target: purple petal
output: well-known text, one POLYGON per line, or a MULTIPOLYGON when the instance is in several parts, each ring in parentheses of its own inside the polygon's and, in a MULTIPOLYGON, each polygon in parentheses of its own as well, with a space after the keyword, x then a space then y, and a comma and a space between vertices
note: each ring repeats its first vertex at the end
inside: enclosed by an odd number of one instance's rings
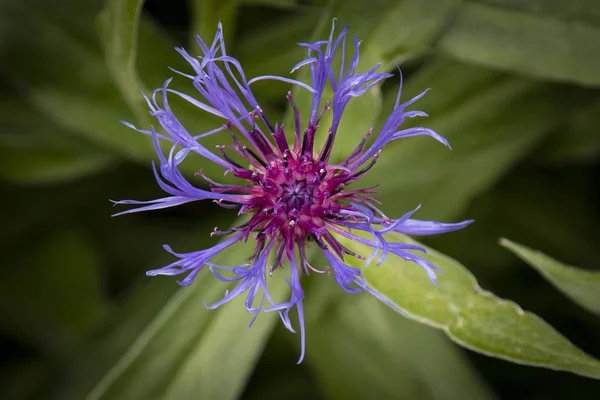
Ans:
POLYGON ((411 219, 407 219, 401 224, 395 226, 393 230, 407 235, 418 236, 426 236, 446 233, 462 229, 471 224, 475 220, 467 220, 456 223, 444 223, 436 221, 427 221, 411 219))

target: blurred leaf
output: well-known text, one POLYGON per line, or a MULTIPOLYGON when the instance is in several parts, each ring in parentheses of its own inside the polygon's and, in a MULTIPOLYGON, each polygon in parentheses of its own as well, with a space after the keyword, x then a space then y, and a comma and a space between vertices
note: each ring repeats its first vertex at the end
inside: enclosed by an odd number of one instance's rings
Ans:
MULTIPOLYGON (((372 30, 365 38, 366 58, 375 62, 384 62, 384 69, 390 69, 394 62, 400 62, 429 48, 438 38, 459 10, 462 0, 401 0, 399 1, 390 1, 378 21, 365 21, 372 30)), ((363 1, 366 7, 370 7, 373 1, 363 1)), ((364 63, 365 68, 370 68, 369 63, 364 63)), ((340 5, 347 6, 343 2, 339 2, 340 5)))
POLYGON ((60 231, 33 247, 23 257, 5 266, 0 281, 0 313, 2 317, 4 329, 13 335, 38 345, 46 352, 54 356, 64 356, 64 352, 72 349, 67 348, 81 339, 81 335, 100 319, 107 312, 100 287, 98 256, 80 231, 60 231))
MULTIPOLYGON (((135 121, 127 105, 116 88, 104 61, 94 27, 101 5, 98 0, 79 2, 72 0, 60 0, 50 3, 39 0, 10 0, 0 4, 0 27, 2 36, 10 38, 0 49, 0 53, 7 62, 1 67, 7 71, 12 82, 24 90, 29 102, 59 125, 88 138, 101 146, 148 165, 150 160, 156 157, 151 139, 120 124, 119 120, 135 121), (36 54, 36 63, 31 63, 29 54, 36 54), (44 74, 39 74, 39 65, 45 65, 44 74)), ((145 84, 160 85, 173 73, 167 71, 169 66, 182 70, 190 69, 177 54, 168 38, 148 19, 140 22, 139 55, 137 62, 141 79, 145 84)), ((193 135, 215 128, 222 122, 181 100, 174 98, 171 106, 193 135)), ((129 72, 119 76, 123 84, 130 85, 127 76, 132 73, 131 61, 134 39, 128 38, 122 51, 116 51, 112 57, 113 70, 126 63, 129 72)), ((222 135, 214 135, 205 139, 203 144, 209 149, 223 141, 222 135)), ((189 161, 181 165, 184 172, 196 172, 202 159, 197 157, 198 162, 189 161)), ((222 170, 211 163, 204 163, 206 174, 213 175, 222 170)), ((133 35, 136 30, 122 20, 121 29, 133 35)), ((170 86, 175 89, 179 88, 179 79, 170 86)), ((191 86, 186 78, 181 78, 186 84, 187 91, 191 86)))
MULTIPOLYGON (((399 317, 395 312, 379 303, 375 298, 366 295, 348 296, 336 287, 333 306, 309 327, 310 335, 308 341, 308 361, 315 371, 315 376, 321 383, 329 399, 363 399, 367 398, 422 399, 488 399, 493 398, 455 346, 442 334, 432 329, 399 317)), ((333 282, 325 282, 333 289, 333 282)), ((313 311, 307 307, 307 313, 313 311)))
MULTIPOLYGON (((272 75, 289 76, 291 68, 304 57, 305 51, 296 43, 308 41, 313 30, 315 21, 319 20, 320 14, 320 9, 303 10, 288 16, 282 16, 272 23, 257 27, 244 36, 239 38, 239 43, 236 47, 238 58, 247 76, 251 77, 268 74, 272 75)), ((272 82, 258 82, 252 85, 253 92, 258 99, 262 101, 272 100, 277 101, 284 101, 286 93, 289 89, 288 85, 272 82)))
POLYGON ((138 29, 144 0, 105 0, 105 7, 100 16, 100 27, 107 67, 121 92, 125 100, 140 122, 149 123, 148 115, 145 109, 145 102, 140 93, 145 91, 138 76, 136 68, 138 29))
POLYGON ((464 2, 454 22, 445 33, 439 43, 439 50, 462 60, 546 78, 589 85, 600 85, 600 18, 594 18, 593 24, 579 17, 590 9, 590 13, 598 15, 598 2, 582 1, 553 3, 556 9, 552 17, 538 12, 538 4, 551 4, 551 1, 538 1, 527 6, 519 6, 515 2, 495 0, 493 6, 471 2, 464 2), (575 18, 572 13, 562 13, 562 9, 576 9, 581 7, 575 18), (510 7, 503 7, 504 3, 510 7))
POLYGON ((529 0, 525 1, 517 0, 474 0, 474 2, 505 7, 511 9, 538 14, 559 19, 579 21, 591 24, 596 24, 600 22, 600 8, 595 0, 574 0, 567 2, 560 0, 529 0))
MULTIPOLYGON (((471 67, 441 59, 425 67, 405 85, 403 100, 409 99, 430 86, 435 89, 413 108, 429 112, 433 109, 432 118, 408 120, 406 126, 420 125, 428 127, 447 137, 452 146, 453 152, 430 138, 412 138, 389 143, 377 164, 364 179, 364 186, 381 183, 379 199, 394 206, 394 210, 414 208, 419 203, 423 204, 422 216, 444 219, 459 214, 473 197, 489 188, 515 163, 527 154, 543 136, 564 119, 567 112, 589 101, 590 94, 575 89, 538 83, 471 67), (384 171, 404 171, 398 174, 389 174, 384 171), (439 85, 443 91, 435 90, 439 85)), ((385 92, 383 110, 390 110, 396 95, 396 89, 385 92)), ((382 120, 388 115, 385 111, 382 120)))
POLYGON ((467 265, 473 265, 472 270, 477 273, 480 279, 488 278, 486 282, 493 283, 506 279, 512 279, 511 271, 516 271, 516 267, 508 269, 514 262, 514 257, 497 245, 497 238, 508 237, 541 249, 551 249, 558 258, 570 258, 575 263, 583 265, 595 265, 600 255, 597 239, 600 235, 600 226, 596 223, 598 216, 594 194, 596 178, 592 173, 581 168, 564 168, 551 174, 541 171, 533 171, 521 167, 507 175, 496 187, 475 199, 463 215, 477 221, 467 229, 455 232, 451 235, 441 235, 427 238, 427 243, 442 252, 450 252, 467 265))
MULTIPOLYGON (((233 34, 235 27, 235 21, 237 14, 237 9, 242 0, 189 0, 192 11, 192 25, 191 29, 192 35, 200 35, 206 41, 212 40, 219 21, 221 22, 229 34, 233 34)), ((189 45, 192 50, 198 49, 194 38, 189 45)))
MULTIPOLYGON (((117 357, 112 363, 109 370, 88 395, 89 399, 111 398, 142 399, 157 397, 176 398, 196 397, 205 398, 234 399, 243 388, 269 334, 278 318, 276 313, 262 314, 251 328, 247 329, 249 319, 241 298, 217 311, 209 311, 203 307, 203 299, 209 303, 222 296, 224 284, 211 276, 205 274, 198 277, 192 287, 175 289, 176 283, 171 279, 161 281, 162 289, 147 290, 139 300, 144 315, 138 320, 139 326, 135 323, 125 322, 128 328, 120 328, 114 340, 121 344, 116 347, 109 341, 106 345, 114 349, 109 358, 117 357), (127 348, 117 352, 127 341, 132 328, 136 338, 127 348), (153 300, 155 296, 161 298, 161 302, 153 300)), ((248 243, 218 258, 216 262, 234 264, 248 254, 253 244, 248 243)), ((270 292, 276 298, 283 297, 288 287, 282 279, 271 283, 270 292)))
POLYGON ((433 43, 444 28, 458 10, 462 0, 359 0, 351 2, 341 1, 332 1, 328 13, 323 15, 320 29, 322 29, 318 38, 325 38, 329 31, 332 18, 337 18, 341 26, 350 24, 350 40, 356 34, 362 42, 361 49, 361 61, 362 69, 366 70, 372 68, 375 64, 380 62, 384 63, 384 69, 390 69, 395 61, 399 61, 415 54, 402 54, 407 52, 416 53, 424 51, 433 43))
POLYGON ((134 134, 119 123, 120 119, 132 119, 128 108, 115 87, 104 62, 95 31, 95 20, 101 5, 99 0, 81 2, 70 0, 60 0, 50 3, 39 0, 11 0, 0 3, 0 18, 4 36, 11 39, 0 50, 5 62, 3 66, 13 83, 23 89, 28 99, 41 111, 59 125, 81 134, 103 146, 135 159, 146 161, 153 152, 151 142, 142 135, 134 134), (36 63, 31 63, 30 54, 36 54, 36 63), (44 73, 40 75, 39 66, 44 65, 44 73))
POLYGON ((579 110, 566 122, 565 126, 553 133, 534 154, 536 162, 549 165, 562 165, 570 163, 579 163, 583 161, 593 161, 600 156, 600 103, 596 103, 589 107, 579 110))
MULTIPOLYGON (((442 330, 453 340, 464 347, 483 354, 522 364, 570 372, 600 380, 600 362, 580 350, 536 315, 523 311, 517 304, 500 298, 480 288, 475 279, 466 268, 454 260, 427 247, 427 254, 423 257, 435 264, 443 272, 439 275, 437 288, 429 279, 425 273, 416 265, 391 256, 380 267, 361 268, 366 280, 373 289, 387 297, 405 311, 408 318, 442 330)), ((340 237, 343 244, 359 254, 368 254, 369 249, 365 246, 340 237)), ((400 234, 390 234, 388 240, 417 244, 418 243, 400 234)), ((364 261, 349 259, 351 265, 360 269, 364 261)))
POLYGON ((297 6, 297 0, 241 0, 244 5, 255 6, 266 6, 280 8, 285 8, 283 9, 292 8, 297 6))
POLYGON ((519 244, 513 242, 507 239, 501 239, 500 244, 511 251, 524 261, 535 269, 545 278, 558 289, 578 304, 590 311, 596 314, 600 314, 600 272, 585 270, 576 267, 563 264, 551 258, 540 252, 519 244))
POLYGON ((113 162, 113 158, 86 141, 60 128, 18 100, 0 102, 4 113, 0 115, 0 177, 20 183, 48 183, 73 179, 93 173, 104 168, 113 162))

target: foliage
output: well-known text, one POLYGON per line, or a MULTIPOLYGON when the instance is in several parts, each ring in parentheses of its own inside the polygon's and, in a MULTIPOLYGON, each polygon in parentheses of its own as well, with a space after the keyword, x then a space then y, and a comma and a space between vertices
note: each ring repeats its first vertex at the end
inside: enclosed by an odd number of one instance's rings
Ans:
MULTIPOLYGON (((561 398, 576 392, 579 398, 598 399, 600 370, 600 272, 563 264, 545 253, 571 264, 598 268, 600 147, 600 3, 595 0, 226 0, 147 0, 7 0, 0 3, 0 129, 1 245, 5 261, 0 271, 0 347, 2 355, 1 399, 133 399, 166 398, 191 399, 368 398, 425 399, 561 398), (193 33, 209 35, 221 19, 231 53, 240 59, 248 75, 286 75, 303 53, 294 43, 317 38, 326 31, 333 16, 362 38, 362 66, 381 62, 387 71, 402 66, 406 99, 428 87, 433 89, 419 104, 430 116, 427 124, 451 140, 452 152, 419 137, 392 144, 368 175, 369 183, 378 184, 384 211, 396 215, 423 203, 422 216, 443 219, 475 218, 476 222, 464 231, 426 241, 428 256, 442 271, 436 288, 418 267, 395 258, 363 270, 368 283, 408 313, 404 317, 365 295, 345 295, 325 276, 306 277, 307 359, 297 367, 298 338, 279 327, 275 313, 262 315, 248 331, 249 317, 237 303, 212 312, 203 307, 227 288, 216 281, 202 278, 191 287, 181 289, 170 279, 146 278, 143 272, 170 260, 160 247, 163 241, 185 251, 210 245, 213 225, 228 226, 232 218, 208 204, 183 206, 182 210, 112 219, 109 198, 152 198, 158 191, 148 168, 154 153, 149 139, 124 127, 118 120, 127 120, 141 127, 150 123, 140 91, 148 92, 173 74, 166 68, 184 69, 173 47, 193 43, 193 33), (532 271, 497 243, 503 237, 501 244, 533 267, 532 271)), ((369 127, 379 128, 395 99, 399 81, 394 77, 351 104, 339 131, 345 136, 336 156, 349 152, 369 127)), ((286 119, 285 84, 255 84, 255 94, 269 113, 286 119)), ((216 120, 173 100, 186 123, 200 133, 213 128, 216 120)), ((273 282, 273 293, 284 297, 287 285, 273 282)), ((220 135, 207 138, 207 148, 225 142, 220 135)), ((184 164, 185 173, 195 173, 202 163, 184 164)), ((237 252, 225 255, 228 260, 241 258, 237 252)), ((309 100, 299 92, 298 105, 309 100)))

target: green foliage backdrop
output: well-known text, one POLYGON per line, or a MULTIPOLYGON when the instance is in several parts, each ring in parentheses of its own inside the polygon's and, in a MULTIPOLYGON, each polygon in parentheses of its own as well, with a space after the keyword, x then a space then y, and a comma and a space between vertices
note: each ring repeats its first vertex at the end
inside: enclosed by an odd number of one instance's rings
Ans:
MULTIPOLYGON (((532 399, 563 398, 596 399, 600 397, 600 185, 600 2, 594 0, 137 0, 5 0, 0 3, 0 239, 3 264, 0 268, 0 399, 347 399, 532 399), (369 266, 363 273, 370 284, 408 312, 404 317, 367 295, 346 295, 325 276, 307 277, 307 359, 298 367, 299 338, 282 329, 275 314, 263 314, 248 331, 249 318, 240 302, 210 312, 202 305, 222 295, 226 285, 202 275, 191 288, 180 288, 172 279, 146 278, 143 271, 163 265, 170 259, 160 245, 166 242, 186 252, 213 244, 208 234, 214 226, 227 227, 234 216, 208 204, 187 205, 179 209, 113 219, 109 198, 155 198, 159 192, 148 166, 155 156, 150 139, 122 126, 121 119, 146 128, 151 122, 140 93, 161 85, 173 73, 166 68, 187 69, 173 48, 177 45, 193 48, 193 34, 211 37, 219 19, 224 25, 229 51, 240 60, 248 75, 286 75, 303 54, 295 43, 322 37, 334 16, 362 39, 361 64, 368 67, 380 61, 386 70, 403 67, 405 98, 432 87, 419 106, 431 116, 426 124, 447 137, 454 148, 451 152, 431 140, 411 139, 391 144, 368 175, 368 183, 381 183, 378 197, 391 216, 424 204, 420 217, 450 220, 473 217, 477 222, 463 231, 427 240, 428 257, 442 269, 437 289, 416 266, 390 258, 381 267, 369 266)), ((380 128, 395 99, 399 81, 393 78, 349 105, 334 156, 348 154, 369 127, 380 128)), ((254 93, 273 120, 286 120, 285 85, 257 83, 254 93)), ((174 99, 173 103, 186 126, 198 134, 220 122, 174 99)), ((183 172, 191 174, 202 166, 210 176, 212 167, 190 159, 183 172)), ((276 297, 290 290, 281 279, 269 282, 276 297)), ((241 261, 242 250, 222 255, 225 263, 241 261)), ((216 134, 207 139, 206 147, 227 142, 216 134)), ((299 91, 296 102, 301 106, 310 100, 299 91)), ((184 88, 185 80, 175 81, 173 87, 184 88)))

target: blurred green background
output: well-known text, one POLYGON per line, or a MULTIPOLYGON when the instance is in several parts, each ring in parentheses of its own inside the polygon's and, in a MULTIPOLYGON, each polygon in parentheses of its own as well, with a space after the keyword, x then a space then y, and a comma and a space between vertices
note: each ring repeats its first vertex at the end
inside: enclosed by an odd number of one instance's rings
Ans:
MULTIPOLYGON (((146 278, 143 272, 170 261, 160 245, 167 243, 185 252, 210 246, 212 226, 227 227, 235 216, 208 203, 192 204, 164 211, 114 218, 110 199, 149 199, 162 196, 148 167, 155 157, 149 139, 119 124, 124 119, 146 128, 150 122, 139 93, 161 85, 172 73, 167 66, 188 71, 172 47, 191 45, 193 32, 211 39, 218 20, 223 21, 229 52, 240 59, 248 76, 264 74, 285 75, 304 54, 295 42, 315 40, 326 32, 333 16, 364 41, 361 50, 362 71, 381 61, 386 70, 395 71, 394 62, 403 67, 405 99, 431 86, 432 90, 417 106, 432 116, 423 123, 449 138, 453 152, 430 140, 410 139, 389 146, 367 180, 380 183, 384 211, 395 217, 423 202, 419 217, 447 220, 474 218, 477 222, 463 231, 427 240, 427 244, 465 264, 485 288, 539 315, 586 352, 600 358, 600 319, 578 307, 497 242, 502 236, 531 246, 569 264, 597 269, 600 256, 600 3, 596 0, 303 0, 106 0, 1 0, 0 5, 0 240, 3 262, 0 271, 0 399, 452 399, 494 399, 600 398, 599 382, 567 373, 526 367, 479 355, 458 347, 438 331, 403 318, 366 295, 343 295, 320 276, 306 277, 308 354, 303 364, 296 366, 299 336, 290 334, 271 316, 260 315, 257 325, 247 332, 248 315, 237 305, 215 311, 207 311, 201 302, 222 294, 224 287, 202 278, 188 291, 180 290, 173 279, 146 278)), ((398 82, 394 77, 350 106, 339 152, 352 148, 369 126, 380 127, 395 98, 398 82)), ((285 118, 285 84, 255 84, 255 95, 274 120, 285 118)), ((219 123, 184 104, 175 104, 191 132, 200 133, 219 123)), ((182 79, 173 84, 191 94, 193 89, 182 79)), ((228 143, 217 135, 209 143, 228 143)), ((192 172, 201 164, 192 164, 185 171, 192 172)))

